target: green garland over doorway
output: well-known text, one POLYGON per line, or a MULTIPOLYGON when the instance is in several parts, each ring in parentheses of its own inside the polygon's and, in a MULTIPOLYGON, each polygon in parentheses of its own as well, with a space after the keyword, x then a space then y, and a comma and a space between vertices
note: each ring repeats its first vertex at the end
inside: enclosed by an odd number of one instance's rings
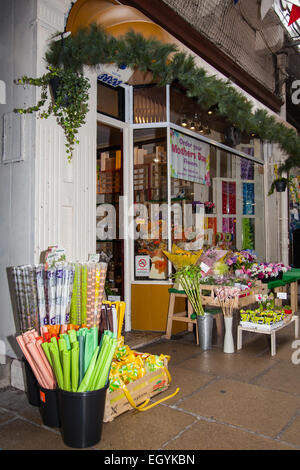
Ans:
MULTIPOLYGON (((130 67, 152 72, 158 85, 162 86, 176 81, 185 88, 187 96, 195 99, 204 110, 215 106, 219 115, 224 117, 238 129, 249 134, 254 134, 264 141, 278 144, 287 157, 285 161, 279 168, 279 173, 288 172, 291 168, 300 168, 300 137, 296 131, 286 126, 266 111, 260 109, 253 111, 253 104, 228 81, 220 79, 213 75, 208 75, 204 69, 197 66, 192 55, 181 51, 173 44, 166 44, 154 39, 146 39, 141 34, 130 31, 120 38, 116 38, 108 34, 98 25, 91 25, 64 39, 51 41, 45 56, 46 62, 51 71, 63 75, 67 72, 70 76, 83 76, 83 65, 92 66, 103 63, 114 63, 119 66, 125 64, 130 67)), ((87 93, 78 93, 78 99, 82 99, 81 104, 86 114, 87 93)), ((23 84, 38 80, 44 83, 43 79, 30 79, 25 76, 17 82, 23 84)), ((28 112, 37 111, 36 107, 18 110, 20 112, 28 112)), ((69 143, 69 152, 72 157, 73 146, 69 143)), ((72 135, 76 136, 78 129, 72 129, 72 135)), ((60 124, 63 125, 63 116, 60 116, 61 120, 60 124)), ((74 138, 73 145, 78 141, 74 138)), ((81 117, 80 124, 84 123, 81 117)), ((66 108, 62 105, 62 111, 66 108)))

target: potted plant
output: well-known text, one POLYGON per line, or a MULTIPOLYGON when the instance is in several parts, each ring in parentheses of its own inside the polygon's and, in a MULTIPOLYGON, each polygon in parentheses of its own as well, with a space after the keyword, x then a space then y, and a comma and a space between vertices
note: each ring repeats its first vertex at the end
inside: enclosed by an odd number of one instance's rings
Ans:
POLYGON ((290 305, 287 305, 283 306, 283 307, 285 314, 290 314, 294 313, 292 311, 292 307, 290 305))
POLYGON ((190 303, 196 315, 198 332, 199 334, 199 345, 204 350, 210 349, 212 345, 212 338, 213 316, 205 311, 202 304, 202 300, 200 282, 202 275, 200 265, 191 265, 178 269, 173 276, 180 284, 185 292, 190 303))
POLYGON ((298 192, 293 181, 293 180, 292 176, 288 177, 279 176, 279 177, 275 179, 272 183, 269 191, 268 194, 269 195, 273 194, 275 189, 276 189, 277 192, 283 192, 285 191, 287 187, 292 190, 296 190, 296 194, 298 192))
POLYGON ((88 92, 90 85, 89 81, 83 74, 83 73, 64 68, 56 68, 49 65, 47 73, 38 78, 23 76, 15 82, 20 85, 31 85, 41 87, 41 95, 40 99, 36 105, 31 107, 17 109, 14 111, 21 114, 39 112, 39 117, 46 119, 52 115, 56 117, 57 123, 63 128, 66 139, 66 151, 69 162, 73 154, 75 144, 79 143, 77 136, 79 129, 85 122, 86 115, 88 110, 88 101, 89 97, 88 92))
POLYGON ((205 201, 204 204, 205 212, 206 214, 210 214, 212 213, 215 206, 215 204, 213 202, 209 201, 205 201))

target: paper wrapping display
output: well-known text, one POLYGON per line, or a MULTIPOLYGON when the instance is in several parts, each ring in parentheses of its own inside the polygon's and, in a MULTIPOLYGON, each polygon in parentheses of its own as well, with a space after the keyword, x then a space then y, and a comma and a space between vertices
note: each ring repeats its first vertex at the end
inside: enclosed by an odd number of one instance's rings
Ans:
POLYGON ((22 333, 31 328, 38 330, 41 326, 49 324, 60 324, 69 323, 70 296, 72 292, 73 284, 74 269, 72 265, 68 263, 58 263, 56 267, 52 267, 47 270, 45 265, 31 265, 12 267, 14 289, 20 328, 22 333))

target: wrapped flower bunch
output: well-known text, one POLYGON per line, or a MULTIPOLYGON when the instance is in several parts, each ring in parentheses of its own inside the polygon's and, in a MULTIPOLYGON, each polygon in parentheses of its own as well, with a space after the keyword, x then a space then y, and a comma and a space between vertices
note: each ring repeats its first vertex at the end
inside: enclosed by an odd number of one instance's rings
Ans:
POLYGON ((237 251, 230 254, 225 263, 229 266, 229 268, 235 271, 237 276, 244 277, 246 276, 251 277, 251 271, 250 269, 257 260, 256 255, 252 254, 246 250, 241 250, 243 251, 237 252, 237 251))
POLYGON ((290 267, 287 267, 281 263, 254 263, 250 269, 251 273, 251 277, 256 278, 264 282, 268 282, 276 279, 281 278, 283 273, 291 269, 290 267))

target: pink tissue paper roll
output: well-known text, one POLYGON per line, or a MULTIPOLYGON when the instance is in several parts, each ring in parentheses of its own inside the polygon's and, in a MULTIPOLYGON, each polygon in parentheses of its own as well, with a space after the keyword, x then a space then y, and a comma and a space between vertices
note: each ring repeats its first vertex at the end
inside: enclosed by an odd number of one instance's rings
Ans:
POLYGON ((17 336, 16 339, 22 351, 32 370, 38 382, 42 387, 46 388, 43 380, 41 376, 40 372, 36 366, 26 346, 22 337, 23 336, 17 336))

